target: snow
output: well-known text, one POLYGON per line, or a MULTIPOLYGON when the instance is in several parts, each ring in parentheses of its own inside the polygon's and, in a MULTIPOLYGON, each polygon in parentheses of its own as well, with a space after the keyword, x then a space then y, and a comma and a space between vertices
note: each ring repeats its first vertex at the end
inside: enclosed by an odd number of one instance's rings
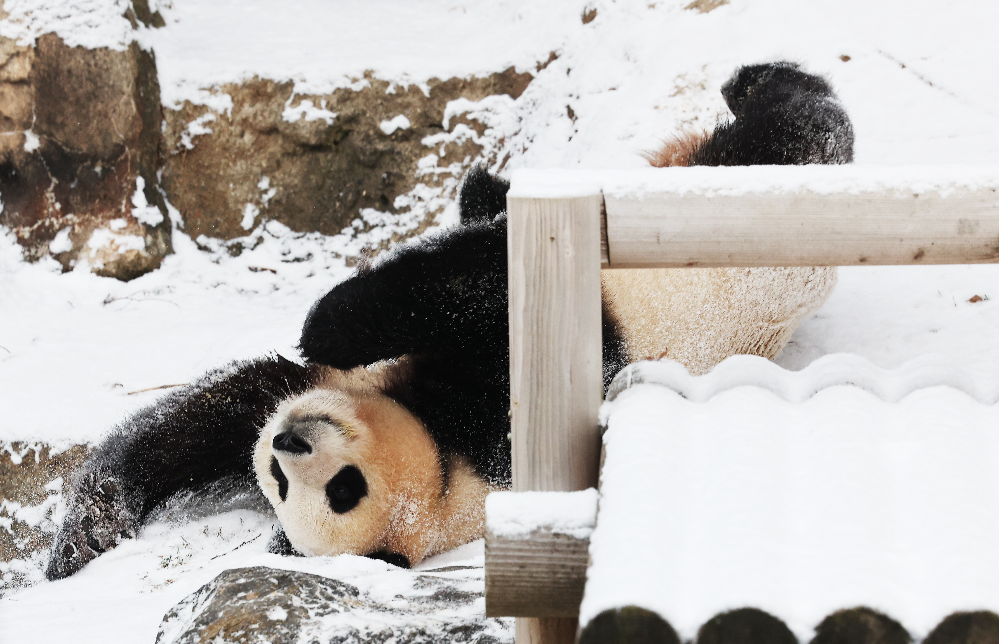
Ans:
POLYGON ((622 370, 610 387, 601 414, 602 425, 607 425, 607 416, 613 406, 609 404, 622 392, 637 384, 651 382, 670 388, 692 402, 706 402, 718 394, 739 387, 753 386, 767 389, 788 402, 802 402, 826 388, 849 385, 867 391, 887 402, 897 402, 919 389, 944 386, 963 392, 981 404, 989 405, 998 403, 998 384, 995 369, 976 374, 952 364, 938 356, 925 356, 912 360, 893 370, 882 369, 854 354, 830 354, 818 359, 799 371, 790 371, 773 362, 754 356, 738 355, 727 358, 704 376, 692 376, 681 363, 673 361, 637 362, 622 370))
POLYGON ((133 38, 131 26, 123 14, 131 6, 127 0, 5 0, 3 10, 8 14, 8 18, 0 22, 0 35, 17 40, 20 46, 32 45, 39 36, 49 32, 57 33, 69 47, 77 46, 89 48, 106 47, 122 52, 133 38))
POLYGON ((380 129, 384 134, 389 135, 398 130, 410 129, 411 124, 408 118, 404 115, 399 115, 389 120, 383 120, 380 124, 380 129))
POLYGON ((152 205, 148 204, 144 193, 145 181, 143 177, 137 175, 136 180, 136 189, 131 199, 133 206, 132 215, 141 223, 150 226, 156 226, 163 222, 163 215, 157 207, 152 205))
MULTIPOLYGON (((1000 564, 1000 494, 998 490, 998 406, 982 404, 947 385, 917 389, 897 402, 887 402, 863 388, 847 384, 819 388, 827 370, 810 369, 787 376, 800 381, 798 390, 817 392, 800 402, 788 402, 765 386, 741 384, 725 369, 701 378, 725 389, 704 402, 649 381, 621 393, 603 413, 608 416, 598 521, 590 542, 591 561, 580 617, 583 624, 603 610, 632 604, 659 612, 685 640, 693 638, 699 626, 719 612, 745 606, 758 607, 784 620, 801 641, 809 641, 814 626, 835 610, 864 604, 899 620, 918 641, 953 610, 1000 610, 997 575, 1000 564)), ((891 392, 892 383, 873 388, 891 392)))
POLYGON ((283 120, 290 122, 296 122, 301 119, 308 121, 322 120, 328 125, 332 124, 337 114, 326 109, 326 102, 324 98, 321 103, 321 107, 316 107, 311 100, 303 100, 296 106, 290 106, 294 95, 288 99, 285 108, 282 113, 283 120))
MULTIPOLYGON (((423 594, 417 574, 446 568, 455 571, 442 573, 474 589, 483 587, 484 542, 479 540, 438 557, 431 557, 409 572, 379 561, 351 555, 305 558, 267 554, 266 544, 273 527, 272 519, 244 509, 182 523, 160 522, 146 526, 138 539, 128 541, 93 562, 71 578, 52 583, 43 583, 3 599, 0 603, 0 619, 4 625, 0 642, 99 642, 103 644, 131 644, 155 641, 162 616, 177 603, 227 569, 254 566, 303 571, 348 582, 375 601, 390 605, 401 601, 396 597, 423 594)), ((359 619, 371 619, 389 626, 393 623, 384 615, 360 615, 359 619)), ((480 600, 467 609, 470 616, 484 613, 484 602, 480 600)))
MULTIPOLYGON (((996 180, 1000 60, 997 48, 1000 5, 972 0, 922 7, 900 0, 803 3, 792 0, 735 0, 708 14, 682 10, 689 0, 628 3, 597 1, 378 0, 364 3, 174 0, 149 3, 166 18, 166 28, 130 30, 121 0, 6 0, 0 33, 26 43, 52 30, 72 46, 125 48, 133 37, 155 51, 162 99, 168 107, 189 99, 212 110, 189 125, 182 140, 190 148, 234 102, 219 86, 255 76, 295 82, 290 117, 334 119, 313 98, 335 88, 367 85, 363 74, 425 89, 432 78, 490 74, 511 66, 536 76, 522 96, 451 101, 444 118, 473 114, 489 125, 483 137, 461 126, 425 141, 430 147, 463 136, 487 144, 506 174, 522 168, 644 168, 641 154, 678 131, 708 129, 729 113, 717 89, 739 64, 788 58, 828 77, 854 122, 857 162, 868 167, 909 165, 912 172, 964 181, 996 180), (580 17, 587 6, 598 12, 586 26, 580 17)), ((160 269, 126 283, 93 275, 83 265, 63 275, 53 259, 27 265, 10 233, 0 229, 0 442, 9 453, 11 441, 43 441, 59 448, 82 442, 94 444, 128 413, 153 402, 166 390, 229 361, 273 351, 294 359, 300 326, 313 301, 352 272, 344 260, 406 228, 383 213, 367 211, 339 236, 302 235, 256 217, 236 257, 219 241, 174 233, 174 250, 160 269)), ((26 589, 0 600, 1 641, 125 642, 152 641, 164 612, 227 567, 267 565, 336 576, 390 600, 413 576, 360 557, 285 559, 263 552, 272 520, 246 510, 173 524, 157 523, 69 579, 26 589)), ((884 395, 931 383, 931 372, 983 401, 995 400, 998 388, 998 269, 988 266, 843 267, 838 286, 824 307, 806 319, 775 363, 797 371, 830 354, 852 354, 870 362, 884 395)), ((837 400, 877 411, 874 395, 839 385, 838 362, 819 361, 832 384, 803 403, 773 402, 774 394, 742 387, 709 402, 763 398, 785 410, 837 400)), ((953 405, 978 408, 965 394, 939 386, 920 399, 905 395, 901 404, 924 405, 930 419, 953 405)), ((471 578, 481 580, 482 542, 425 562, 422 567, 472 565, 471 578)), ((41 509, 17 508, 18 515, 35 520, 41 509)), ((701 566, 700 573, 725 574, 725 567, 701 566)), ((450 202, 442 223, 458 220, 450 202)), ((918 486, 933 486, 939 478, 928 474, 918 486)), ((401 195, 397 208, 419 198, 401 195)), ((796 623, 800 636, 814 624, 796 623)), ((808 394, 790 387, 789 399, 808 394)))
POLYGON ((23 148, 25 152, 32 152, 36 150, 40 147, 40 140, 37 135, 35 135, 33 131, 29 129, 24 132, 25 138, 25 142, 23 148))
POLYGON ((546 198, 582 196, 602 192, 607 196, 640 198, 651 193, 691 194, 705 196, 753 196, 769 194, 891 194, 903 199, 918 194, 936 193, 944 199, 957 191, 997 190, 1000 180, 1000 166, 987 164, 915 165, 876 165, 852 164, 836 166, 809 166, 679 167, 662 169, 652 168, 617 170, 520 169, 513 172, 508 196, 546 198))
POLYGON ((597 513, 598 491, 591 488, 586 490, 570 492, 495 492, 488 495, 486 503, 487 529, 495 535, 510 538, 526 538, 534 531, 543 530, 556 534, 563 534, 580 539, 589 538, 595 524, 597 513))
POLYGON ((160 269, 126 283, 94 275, 81 268, 62 275, 54 260, 25 264, 11 234, 0 231, 0 309, 18 314, 0 316, 0 405, 5 412, 0 422, 0 441, 43 441, 60 447, 79 442, 94 443, 129 412, 153 402, 165 390, 156 388, 190 382, 202 373, 233 360, 275 351, 293 359, 302 322, 313 301, 350 273, 342 256, 352 253, 352 238, 294 234, 272 221, 246 239, 257 246, 231 258, 224 248, 203 252, 185 235, 174 233, 175 254, 167 257, 160 269))

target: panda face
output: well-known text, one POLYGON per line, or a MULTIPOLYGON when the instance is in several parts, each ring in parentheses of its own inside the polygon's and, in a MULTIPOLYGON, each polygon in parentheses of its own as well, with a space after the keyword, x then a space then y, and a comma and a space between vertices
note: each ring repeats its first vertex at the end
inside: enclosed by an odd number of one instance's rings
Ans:
POLYGON ((274 508, 292 546, 305 555, 320 555, 385 553, 404 556, 414 565, 434 549, 447 504, 440 459, 435 445, 421 423, 399 404, 376 391, 320 388, 283 403, 262 431, 255 450, 254 462, 259 484, 274 508))

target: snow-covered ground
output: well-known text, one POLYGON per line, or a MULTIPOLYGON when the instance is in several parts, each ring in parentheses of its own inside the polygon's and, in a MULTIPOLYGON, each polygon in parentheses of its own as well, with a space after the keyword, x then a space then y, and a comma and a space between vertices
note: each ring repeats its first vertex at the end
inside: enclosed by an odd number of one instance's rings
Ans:
MULTIPOLYGON (((648 2, 395 0, 361 3, 159 0, 167 27, 138 34, 155 52, 165 104, 190 99, 225 109, 226 100, 204 88, 254 75, 297 81, 297 92, 318 92, 355 82, 365 70, 398 83, 498 71, 512 64, 524 71, 558 53, 518 100, 490 103, 503 137, 496 158, 511 155, 504 172, 521 167, 641 167, 640 153, 681 128, 711 128, 727 111, 717 89, 738 64, 788 58, 830 78, 854 122, 858 163, 883 164, 998 163, 998 4, 979 0, 920 6, 900 0, 801 3, 793 0, 736 0, 708 14, 683 9, 688 0, 648 2), (583 25, 584 9, 597 8, 597 18, 583 25)), ((166 385, 186 383, 212 366, 274 350, 292 358, 302 320, 313 300, 350 273, 342 255, 355 248, 353 236, 294 235, 272 223, 254 231, 264 242, 237 257, 198 250, 194 242, 175 232, 173 254, 160 269, 126 284, 80 271, 61 275, 54 261, 25 264, 11 235, 0 230, 0 441, 44 441, 61 446, 96 441, 125 414, 155 400, 166 385)), ((349 577, 383 566, 351 557, 311 560, 277 558, 263 553, 270 520, 244 512, 198 520, 184 527, 157 524, 67 581, 40 584, 0 601, 0 641, 151 642, 164 611, 224 568, 260 564, 349 577)), ((839 285, 826 305, 803 323, 776 362, 797 370, 827 353, 855 353, 886 369, 928 356, 998 389, 998 268, 990 266, 871 267, 842 269, 839 285)), ((0 33, 26 38, 55 29, 71 44, 122 46, 128 34, 121 0, 6 0, 0 33)), ((473 546, 458 558, 481 558, 473 546)), ((456 221, 451 207, 440 223, 456 221)))

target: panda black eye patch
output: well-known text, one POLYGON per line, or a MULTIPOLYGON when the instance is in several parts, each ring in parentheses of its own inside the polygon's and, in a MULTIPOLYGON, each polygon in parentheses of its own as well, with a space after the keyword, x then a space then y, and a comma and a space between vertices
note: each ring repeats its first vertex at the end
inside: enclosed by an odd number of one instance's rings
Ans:
POLYGON ((352 465, 348 465, 341 469, 328 483, 326 487, 326 492, 330 505, 334 512, 340 514, 345 513, 357 506, 361 499, 368 494, 367 483, 363 475, 358 468, 352 465))
POLYGON ((276 458, 272 456, 270 467, 270 472, 277 482, 279 487, 279 496, 282 502, 286 500, 288 489, 288 480, 281 469, 279 464, 276 458))

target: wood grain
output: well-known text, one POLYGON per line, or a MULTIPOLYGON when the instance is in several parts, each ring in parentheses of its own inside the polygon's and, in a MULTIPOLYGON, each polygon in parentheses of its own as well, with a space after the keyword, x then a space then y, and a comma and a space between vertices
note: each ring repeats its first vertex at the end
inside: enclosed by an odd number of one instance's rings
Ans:
MULTIPOLYGON (((574 491, 597 485, 600 441, 597 414, 603 396, 601 330, 601 194, 566 199, 525 199, 508 196, 508 259, 511 386, 512 479, 514 491, 574 491)), ((516 644, 571 644, 577 631, 576 618, 517 618, 516 644)))
POLYGON ((577 491, 597 484, 600 441, 596 414, 603 398, 601 328, 600 233, 601 195, 563 200, 508 198, 508 230, 513 491, 577 491))
POLYGON ((498 536, 486 530, 486 615, 491 616, 549 617, 576 617, 582 599, 589 557, 588 552, 589 538, 578 538, 545 530, 539 530, 520 538, 498 536))
POLYGON ((876 265, 998 263, 998 196, 996 188, 958 188, 946 196, 934 192, 917 194, 885 193, 792 194, 766 193, 744 196, 708 196, 693 194, 658 193, 626 198, 606 198, 610 266, 618 268, 876 265))

